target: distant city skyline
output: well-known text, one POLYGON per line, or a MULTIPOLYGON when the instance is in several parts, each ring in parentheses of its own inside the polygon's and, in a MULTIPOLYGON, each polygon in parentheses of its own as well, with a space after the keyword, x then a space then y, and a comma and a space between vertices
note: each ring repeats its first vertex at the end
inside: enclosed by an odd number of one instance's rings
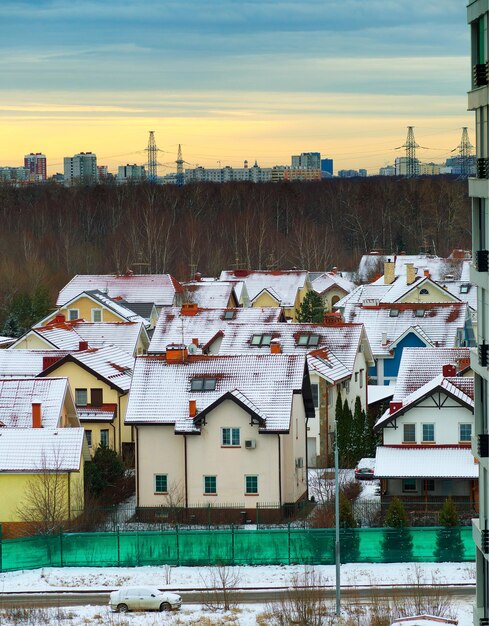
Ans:
POLYGON ((333 0, 302 3, 295 0, 251 0, 238 4, 217 0, 199 3, 194 0, 120 0, 117 5, 91 0, 76 4, 63 0, 4 0, 0 6, 0 96, 0 166, 20 164, 25 153, 42 151, 47 157, 49 175, 62 170, 64 156, 80 152, 95 151, 99 161, 114 172, 121 163, 144 163, 148 129, 155 130, 162 164, 175 160, 179 142, 189 166, 217 167, 218 161, 236 167, 256 159, 263 167, 289 162, 290 155, 312 150, 334 159, 336 169, 363 168, 373 171, 393 162, 403 152, 394 150, 404 142, 407 125, 414 125, 417 142, 430 149, 419 151, 421 161, 442 162, 459 143, 461 128, 466 125, 475 144, 472 116, 466 112, 464 93, 469 87, 468 31, 462 28, 465 6, 458 0, 414 1, 406 5, 394 0, 333 0))

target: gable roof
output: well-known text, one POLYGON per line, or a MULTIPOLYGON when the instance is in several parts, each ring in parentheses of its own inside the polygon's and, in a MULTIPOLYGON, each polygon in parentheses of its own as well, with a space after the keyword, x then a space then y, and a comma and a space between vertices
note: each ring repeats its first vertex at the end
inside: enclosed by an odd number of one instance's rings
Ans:
POLYGON ((182 292, 182 286, 169 274, 149 274, 143 275, 127 274, 125 275, 77 275, 64 287, 60 291, 56 303, 58 307, 63 305, 82 292, 97 290, 107 294, 111 298, 121 298, 129 302, 150 302, 158 306, 171 306, 174 302, 176 294, 182 292))
POLYGON ((349 280, 343 277, 337 272, 325 272, 314 278, 311 283, 313 291, 321 295, 333 287, 337 287, 343 290, 347 294, 351 292, 355 288, 355 284, 349 280))
POLYGON ((470 349, 465 347, 455 348, 448 348, 424 347, 422 348, 405 348, 403 351, 398 373, 393 400, 398 401, 402 400, 416 390, 440 374, 444 365, 455 365, 457 373, 465 367, 470 358, 470 349))
POLYGON ((235 313, 235 317, 231 320, 224 319, 225 312, 231 309, 199 309, 192 315, 184 315, 179 307, 169 307, 161 310, 159 318, 154 330, 150 345, 147 353, 164 353, 168 344, 175 343, 190 343, 193 338, 197 338, 200 344, 205 345, 221 330, 229 328, 231 324, 242 323, 251 326, 256 324, 270 322, 280 322, 283 318, 282 310, 277 307, 247 308, 238 308, 232 309, 235 313))
POLYGON ((22 428, 0 429, 0 472, 31 472, 36 473, 42 471, 79 471, 84 443, 84 428, 79 427, 75 428, 60 428, 46 429, 22 428))
POLYGON ((308 277, 308 272, 304 270, 250 270, 239 269, 235 270, 223 270, 220 275, 220 280, 224 281, 235 280, 240 280, 244 282, 251 302, 256 299, 257 295, 265 289, 269 290, 273 288, 273 292, 277 295, 282 306, 287 307, 294 307, 298 290, 305 287, 309 284, 308 277))
POLYGON ((393 254, 387 255, 372 254, 362 255, 358 270, 358 274, 362 280, 366 280, 368 276, 376 267, 380 263, 390 260, 394 261, 395 265, 395 274, 399 276, 406 276, 406 264, 412 263, 418 274, 423 275, 425 270, 429 272, 433 280, 443 280, 447 274, 454 274, 457 279, 467 261, 465 258, 460 258, 452 257, 447 259, 429 254, 407 255, 397 255, 393 254))
POLYGON ((235 293, 233 283, 216 281, 197 281, 182 284, 186 293, 190 296, 191 302, 196 303, 199 308, 217 308, 221 309, 230 306, 234 306, 238 304, 238 299, 235 293))
POLYGON ((416 325, 423 333, 433 346, 442 347, 452 347, 456 345, 458 329, 464 327, 468 308, 464 302, 437 304, 424 303, 382 304, 370 306, 355 305, 344 311, 345 322, 364 324, 374 356, 389 356, 391 344, 410 328, 416 325), (425 311, 425 317, 417 317, 415 312, 419 309, 425 311), (398 316, 391 318, 390 309, 398 310, 398 316), (383 343, 383 332, 387 335, 387 342, 383 343))
POLYGON ((436 392, 441 391, 461 405, 469 409, 473 412, 474 408, 474 379, 469 377, 445 377, 440 374, 413 392, 402 400, 402 403, 397 410, 391 412, 389 407, 375 424, 375 430, 384 427, 391 421, 400 417, 423 400, 436 392))
MULTIPOLYGON (((190 357, 183 363, 167 363, 163 357, 147 356, 137 357, 125 420, 126 424, 174 424, 176 432, 199 433, 198 424, 199 412, 205 412, 227 394, 232 394, 234 399, 247 406, 249 411, 266 421, 260 427, 261 432, 284 432, 289 431, 293 394, 302 390, 307 369, 304 355, 199 356, 190 357), (196 377, 216 378, 216 387, 214 391, 199 392, 191 391, 191 380, 196 377), (197 401, 197 420, 189 418, 189 402, 192 398, 197 401)), ((311 417, 313 409, 309 410, 311 417)))
POLYGON ((378 446, 376 450, 375 476, 379 478, 478 478, 479 468, 475 461, 470 449, 454 447, 426 447, 378 446))
POLYGON ((321 349, 315 350, 307 355, 307 359, 309 370, 315 372, 321 377, 331 384, 335 384, 352 376, 352 370, 348 368, 329 350, 325 348, 321 349))
POLYGON ((14 350, 0 350, 0 378, 9 378, 36 377, 44 368, 44 360, 46 356, 50 359, 56 357, 61 358, 67 354, 67 351, 45 350, 14 350))
POLYGON ((18 379, 10 378, 8 379, 0 379, 0 427, 13 428, 28 428, 32 426, 32 403, 41 403, 42 424, 44 429, 53 429, 59 426, 62 411, 67 395, 71 399, 67 378, 48 378, 44 379, 34 378, 24 378, 18 379))

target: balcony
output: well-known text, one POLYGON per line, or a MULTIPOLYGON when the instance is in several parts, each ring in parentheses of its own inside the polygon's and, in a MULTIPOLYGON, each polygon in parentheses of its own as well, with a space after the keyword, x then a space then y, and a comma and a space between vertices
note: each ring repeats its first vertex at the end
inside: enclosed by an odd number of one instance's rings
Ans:
POLYGON ((489 363, 489 344, 488 344, 484 342, 483 343, 478 345, 478 362, 481 367, 487 367, 489 363))
POLYGON ((489 159, 487 158, 478 158, 477 161, 476 175, 478 179, 488 179, 489 177, 489 159))
POLYGON ((475 258, 473 264, 477 272, 489 272, 489 250, 480 250, 475 253, 475 258))
POLYGON ((489 530, 485 529, 486 530, 481 530, 481 549, 484 554, 489 554, 489 530))
POLYGON ((479 434, 477 437, 477 454, 479 458, 489 458, 489 434, 479 434))
POLYGON ((482 64, 477 64, 473 66, 473 84, 474 88, 480 87, 484 86, 488 84, 488 71, 487 62, 482 64))

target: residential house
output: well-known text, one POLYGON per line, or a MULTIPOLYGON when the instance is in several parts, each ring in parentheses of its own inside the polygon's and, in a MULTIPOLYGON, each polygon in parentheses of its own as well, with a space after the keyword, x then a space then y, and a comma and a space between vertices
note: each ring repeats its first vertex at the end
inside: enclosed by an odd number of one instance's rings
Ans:
POLYGON ((383 444, 377 447, 375 470, 376 477, 380 478, 382 499, 386 502, 395 496, 409 501, 442 502, 449 496, 458 501, 469 502, 472 507, 476 508, 478 495, 478 468, 471 453, 471 442, 474 429, 474 378, 456 376, 456 367, 446 364, 440 374, 402 399, 390 402, 389 408, 375 425, 375 429, 382 432, 383 444))
POLYGON ((394 262, 395 266, 394 273, 398 276, 402 276, 406 274, 408 265, 412 265, 418 275, 423 276, 426 271, 434 281, 443 281, 447 275, 452 275, 454 279, 458 280, 469 265, 471 256, 470 252, 462 250, 455 250, 446 258, 439 257, 433 254, 428 254, 408 255, 403 253, 399 254, 390 254, 384 255, 374 251, 369 254, 362 256, 356 273, 359 279, 363 282, 369 282, 382 274, 383 265, 385 261, 390 260, 394 262))
POLYGON ((199 279, 191 282, 181 283, 184 290, 183 299, 189 303, 195 303, 199 308, 210 309, 216 309, 235 308, 239 306, 239 301, 232 282, 211 281, 207 281, 199 279))
POLYGON ((65 378, 38 379, 34 378, 0 379, 0 494, 0 520, 4 537, 21 535, 27 522, 43 522, 46 513, 32 504, 31 497, 34 489, 42 500, 46 500, 44 490, 54 491, 57 509, 63 521, 68 521, 84 509, 84 490, 83 486, 84 464, 88 457, 83 430, 80 425, 68 382, 65 378), (50 477, 55 476, 55 488, 50 477))
POLYGON ((246 512, 247 518, 253 519, 257 505, 266 508, 272 504, 292 507, 308 497, 306 449, 307 420, 315 418, 305 355, 258 355, 224 356, 188 355, 186 345, 168 345, 166 355, 138 357, 136 362, 125 423, 134 427, 136 434, 136 478, 138 507, 159 507, 178 500, 185 508, 214 506, 239 508, 246 512))
POLYGON ((143 322, 101 322, 93 323, 80 320, 72 322, 56 320, 44 326, 34 327, 15 342, 10 349, 48 350, 64 350, 69 351, 78 350, 81 343, 87 343, 89 347, 100 347, 104 345, 113 345, 131 355, 145 354, 149 345, 149 338, 143 322))
POLYGON ((306 293, 312 289, 307 270, 251 270, 237 269, 221 271, 220 280, 225 281, 239 280, 245 283, 252 307, 282 307, 287 319, 295 321, 297 317, 297 312, 306 293))
POLYGON ((355 284, 345 278, 334 268, 331 272, 325 272, 320 274, 311 281, 312 288, 321 298, 324 304, 326 312, 331 312, 336 304, 355 289, 355 284))

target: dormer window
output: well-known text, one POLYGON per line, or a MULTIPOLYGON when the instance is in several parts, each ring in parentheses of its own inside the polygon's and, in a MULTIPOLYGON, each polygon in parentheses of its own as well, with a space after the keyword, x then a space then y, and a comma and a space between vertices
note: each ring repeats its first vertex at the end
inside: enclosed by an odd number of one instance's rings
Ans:
POLYGON ((270 346, 271 341, 272 339, 272 335, 270 334, 254 334, 252 337, 251 341, 251 345, 254 346, 259 347, 266 346, 270 346))
POLYGON ((389 316, 392 317, 398 317, 399 315, 399 310, 397 309, 391 309, 389 312, 389 316))
POLYGON ((420 289, 419 293, 421 294, 419 295, 428 296, 429 294, 429 293, 428 289, 424 288, 423 288, 421 289, 420 289))
POLYGON ((315 334, 300 334, 297 340, 297 345, 300 346, 317 347, 319 343, 319 335, 315 334))
POLYGON ((226 310, 224 313, 223 319, 226 320, 230 320, 234 319, 236 315, 236 311, 232 310, 226 310))
POLYGON ((418 309, 416 310, 415 311, 415 316, 418 317, 424 317, 425 312, 424 309, 418 309))
POLYGON ((470 289, 470 285, 468 284, 462 284, 460 287, 460 293, 462 294, 466 294, 468 293, 470 289))
POLYGON ((214 391, 216 387, 216 378, 197 377, 191 380, 191 391, 214 391))

